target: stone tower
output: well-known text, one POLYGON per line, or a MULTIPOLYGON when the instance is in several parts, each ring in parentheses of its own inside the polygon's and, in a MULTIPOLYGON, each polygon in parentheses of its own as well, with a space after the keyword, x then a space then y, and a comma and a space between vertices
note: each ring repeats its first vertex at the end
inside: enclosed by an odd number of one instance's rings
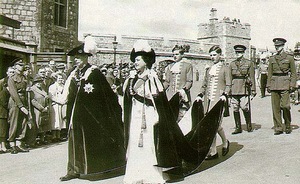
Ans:
POLYGON ((250 24, 246 23, 241 23, 239 19, 234 19, 232 20, 228 17, 224 17, 223 20, 218 20, 217 15, 217 11, 214 7, 210 11, 210 18, 208 23, 200 23, 198 26, 198 36, 197 40, 201 41, 206 46, 205 50, 208 52, 209 47, 213 45, 218 45, 222 48, 224 57, 227 62, 229 62, 234 59, 235 53, 233 47, 238 44, 245 45, 247 48, 245 55, 246 58, 250 59, 250 39, 251 41, 250 33, 251 29, 250 24))

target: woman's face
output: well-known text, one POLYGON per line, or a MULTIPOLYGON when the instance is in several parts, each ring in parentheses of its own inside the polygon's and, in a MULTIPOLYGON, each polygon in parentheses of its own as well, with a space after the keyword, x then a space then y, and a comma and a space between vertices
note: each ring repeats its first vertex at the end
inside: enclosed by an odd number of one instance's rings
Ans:
POLYGON ((135 59, 135 66, 136 70, 141 71, 143 71, 145 69, 146 65, 146 64, 142 58, 142 56, 137 56, 135 59))

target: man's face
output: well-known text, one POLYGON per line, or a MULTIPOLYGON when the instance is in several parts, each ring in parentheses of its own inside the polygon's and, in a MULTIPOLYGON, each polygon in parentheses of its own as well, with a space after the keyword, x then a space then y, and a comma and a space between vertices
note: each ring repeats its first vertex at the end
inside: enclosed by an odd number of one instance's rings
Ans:
POLYGON ((244 56, 244 52, 236 52, 236 58, 239 59, 243 57, 244 56))
POLYGON ((283 51, 284 45, 275 45, 275 48, 277 52, 280 52, 282 49, 283 51))
POLYGON ((182 53, 181 55, 179 51, 180 50, 175 50, 173 53, 173 57, 176 62, 180 61, 183 57, 182 53))
POLYGON ((38 74, 40 77, 45 78, 46 72, 44 68, 38 70, 38 74))
POLYGON ((13 76, 15 72, 13 68, 8 68, 7 75, 8 77, 12 77, 13 76))
POLYGON ((214 64, 218 63, 220 59, 220 54, 215 51, 212 51, 210 54, 211 60, 212 60, 214 64))
POLYGON ((20 73, 23 72, 24 68, 24 66, 18 64, 16 65, 15 66, 15 71, 16 73, 20 73))
POLYGON ((83 55, 79 54, 81 55, 77 55, 74 57, 75 65, 75 66, 82 67, 87 61, 87 56, 85 55, 83 55))

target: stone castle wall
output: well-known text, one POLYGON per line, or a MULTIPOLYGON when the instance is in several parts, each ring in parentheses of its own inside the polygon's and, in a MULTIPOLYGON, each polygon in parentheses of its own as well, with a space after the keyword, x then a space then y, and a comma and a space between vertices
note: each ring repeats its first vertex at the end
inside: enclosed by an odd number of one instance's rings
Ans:
POLYGON ((9 27, 4 25, 0 25, 0 34, 1 36, 14 39, 18 41, 24 42, 27 44, 34 44, 38 46, 37 51, 40 52, 54 52, 58 49, 65 51, 69 50, 77 44, 78 40, 78 0, 69 0, 68 3, 67 27, 65 28, 60 27, 54 25, 54 0, 0 0, 0 14, 13 19, 21 22, 20 29, 13 29, 9 27))

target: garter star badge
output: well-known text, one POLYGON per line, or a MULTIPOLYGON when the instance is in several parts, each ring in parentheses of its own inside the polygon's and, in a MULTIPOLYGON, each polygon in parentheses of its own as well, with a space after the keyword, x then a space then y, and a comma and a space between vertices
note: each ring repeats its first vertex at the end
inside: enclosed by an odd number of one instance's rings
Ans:
POLYGON ((93 92, 94 86, 93 88, 93 84, 87 83, 89 84, 85 84, 84 88, 85 92, 89 93, 88 94, 92 92, 93 92))

